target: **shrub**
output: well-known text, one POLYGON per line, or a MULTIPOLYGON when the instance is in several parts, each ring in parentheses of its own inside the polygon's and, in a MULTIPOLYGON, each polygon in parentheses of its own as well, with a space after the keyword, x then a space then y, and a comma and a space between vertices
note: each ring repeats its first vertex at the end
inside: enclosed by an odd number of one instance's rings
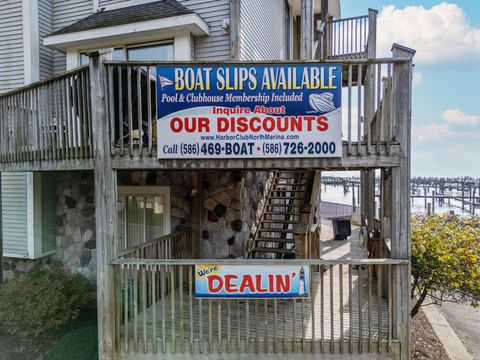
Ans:
POLYGON ((66 359, 71 360, 93 360, 98 358, 98 344, 97 325, 86 327, 75 330, 65 335, 56 343, 48 354, 45 360, 62 360, 66 359))
POLYGON ((478 306, 480 299, 480 217, 463 217, 448 215, 434 215, 430 216, 420 215, 413 217, 411 227, 412 249, 412 287, 411 292, 412 298, 416 297, 417 301, 412 310, 412 317, 415 316, 427 295, 437 301, 444 301, 469 302, 474 306, 478 306))
POLYGON ((23 337, 35 337, 44 336, 70 323, 78 317, 80 310, 86 303, 88 299, 88 281, 81 275, 67 276, 62 270, 57 268, 51 269, 40 267, 30 272, 22 274, 11 280, 4 283, 0 288, 0 325, 5 332, 23 337))

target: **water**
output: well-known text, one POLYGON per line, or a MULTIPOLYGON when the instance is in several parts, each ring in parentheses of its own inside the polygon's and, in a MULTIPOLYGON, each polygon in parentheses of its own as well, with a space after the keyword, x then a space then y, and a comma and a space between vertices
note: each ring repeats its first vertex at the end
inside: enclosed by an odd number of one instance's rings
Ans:
MULTIPOLYGON (((353 205, 352 196, 352 190, 351 186, 345 194, 343 186, 322 185, 321 189, 322 193, 321 197, 323 201, 349 205, 353 205)), ((469 212, 461 209, 461 202, 451 199, 449 204, 447 199, 442 206, 437 199, 435 203, 435 214, 441 214, 448 213, 453 210, 455 214, 464 215, 469 215, 469 212)), ((411 204, 411 210, 412 214, 420 214, 428 212, 425 206, 424 199, 414 198, 411 204)), ((355 188, 355 205, 359 205, 359 199, 358 188, 355 188)), ((431 203, 432 199, 427 197, 427 204, 431 203)), ((378 212, 378 197, 376 201, 377 203, 376 208, 378 212)), ((465 210, 469 210, 466 204, 465 210)))

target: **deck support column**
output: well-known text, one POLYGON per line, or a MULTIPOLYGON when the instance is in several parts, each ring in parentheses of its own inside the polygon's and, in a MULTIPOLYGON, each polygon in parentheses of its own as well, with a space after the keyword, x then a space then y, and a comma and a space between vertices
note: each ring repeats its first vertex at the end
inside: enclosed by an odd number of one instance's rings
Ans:
POLYGON ((117 178, 116 170, 112 169, 112 160, 110 155, 109 130, 105 112, 104 68, 101 55, 97 52, 90 55, 90 81, 93 133, 94 158, 95 204, 97 251, 97 293, 98 327, 99 360, 115 359, 114 303, 114 279, 113 266, 109 264, 115 257, 116 248, 117 214, 117 178))
POLYGON ((314 14, 313 0, 302 0, 301 3, 301 52, 300 56, 302 60, 310 61, 313 57, 313 26, 314 14))
POLYGON ((3 280, 3 233, 2 216, 3 218, 2 209, 2 184, 1 171, 0 173, 0 284, 2 284, 3 280))
MULTIPOLYGON (((396 139, 400 144, 400 166, 392 168, 391 172, 392 184, 391 194, 392 214, 391 230, 392 238, 392 258, 399 259, 410 259, 411 250, 410 235, 410 163, 411 145, 410 141, 411 117, 412 62, 415 51, 395 44, 392 46, 393 58, 411 59, 407 62, 395 64, 393 73, 394 89, 394 96, 396 100, 395 113, 396 127, 395 131, 396 139)), ((409 306, 410 300, 410 265, 394 267, 393 276, 394 292, 393 297, 394 303, 393 310, 393 336, 401 340, 401 360, 410 359, 410 336, 409 332, 410 312, 409 306)))
MULTIPOLYGON (((367 67, 364 89, 364 141, 372 142, 371 135, 373 129, 367 129, 371 126, 375 111, 375 75, 376 65, 372 64, 367 67)), ((373 224, 375 216, 375 169, 361 171, 361 179, 362 195, 361 200, 362 216, 367 220, 369 229, 373 229, 373 224)), ((367 59, 376 59, 376 23, 377 11, 369 8, 369 30, 367 46, 367 59)), ((368 149, 370 150, 370 145, 368 149)))

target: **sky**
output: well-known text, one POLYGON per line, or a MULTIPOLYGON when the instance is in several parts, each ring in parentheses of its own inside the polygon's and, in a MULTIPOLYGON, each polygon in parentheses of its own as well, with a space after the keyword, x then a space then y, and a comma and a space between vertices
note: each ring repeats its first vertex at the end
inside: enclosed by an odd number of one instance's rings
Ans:
POLYGON ((412 109, 412 176, 469 176, 480 177, 480 0, 452 0, 447 2, 404 0, 399 1, 387 0, 341 0, 341 18, 368 14, 368 7, 379 10, 377 37, 378 46, 377 55, 388 57, 393 42, 415 49, 412 109))

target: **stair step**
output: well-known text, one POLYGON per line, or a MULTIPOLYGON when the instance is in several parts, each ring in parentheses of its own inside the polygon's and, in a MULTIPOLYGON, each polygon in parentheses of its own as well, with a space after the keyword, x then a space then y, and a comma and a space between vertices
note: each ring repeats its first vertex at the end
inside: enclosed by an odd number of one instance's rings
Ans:
POLYGON ((296 253, 292 250, 284 249, 271 248, 265 247, 254 247, 252 250, 252 252, 264 252, 271 253, 290 254, 294 254, 296 253))
POLYGON ((296 193, 301 192, 305 192, 305 190, 299 190, 283 189, 272 189, 271 192, 294 192, 296 193))
POLYGON ((267 204, 268 207, 281 207, 283 208, 294 207, 298 208, 302 206, 303 205, 298 204, 294 205, 296 204, 267 204))
POLYGON ((263 223, 273 223, 290 224, 298 224, 298 220, 282 220, 268 219, 264 219, 260 221, 263 223))
POLYGON ((284 196, 269 196, 268 199, 283 199, 287 200, 290 199, 299 200, 303 199, 303 197, 291 196, 292 197, 284 196))
POLYGON ((287 212, 271 211, 265 211, 265 214, 274 215, 291 215, 298 216, 302 213, 296 212, 287 212))
POLYGON ((295 243, 295 240, 293 239, 280 238, 276 238, 260 237, 255 240, 255 242, 270 242, 289 243, 295 243))
POLYGON ((266 228, 262 228, 257 231, 262 232, 270 232, 274 233, 278 232, 283 233, 293 233, 293 229, 282 229, 266 228))

